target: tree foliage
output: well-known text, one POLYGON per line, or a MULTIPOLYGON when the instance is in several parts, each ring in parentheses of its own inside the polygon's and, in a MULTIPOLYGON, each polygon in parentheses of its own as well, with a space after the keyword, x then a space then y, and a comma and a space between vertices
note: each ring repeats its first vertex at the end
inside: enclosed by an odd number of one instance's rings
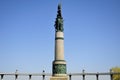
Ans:
MULTIPOLYGON (((116 73, 120 72, 120 67, 113 67, 111 70, 111 71, 116 73)), ((113 80, 120 80, 120 74, 115 74, 117 75, 113 75, 113 80)))

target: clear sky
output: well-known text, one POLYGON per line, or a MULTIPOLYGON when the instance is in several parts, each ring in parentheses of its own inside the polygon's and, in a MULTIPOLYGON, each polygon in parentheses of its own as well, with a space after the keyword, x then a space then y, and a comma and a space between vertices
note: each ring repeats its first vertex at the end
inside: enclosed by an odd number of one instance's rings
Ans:
MULTIPOLYGON (((65 49, 65 59, 67 62, 67 67, 68 73, 71 72, 81 72, 83 68, 84 69, 88 72, 105 72, 109 71, 109 69, 116 66, 120 67, 120 0, 62 0, 62 15, 64 19, 64 33, 65 39, 64 43, 65 49)), ((52 62, 54 58, 54 42, 55 36, 54 38, 55 33, 54 24, 57 12, 57 6, 59 2, 59 0, 0 0, 0 72, 14 72, 17 68, 19 72, 42 72, 43 69, 47 72, 52 72, 52 62)))

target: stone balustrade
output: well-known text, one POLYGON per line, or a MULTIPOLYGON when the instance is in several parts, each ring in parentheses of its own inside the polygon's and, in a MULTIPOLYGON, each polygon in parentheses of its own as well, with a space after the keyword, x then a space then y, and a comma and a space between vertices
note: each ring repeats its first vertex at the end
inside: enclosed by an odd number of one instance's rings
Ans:
MULTIPOLYGON (((19 77, 17 76, 28 76, 28 80, 32 80, 32 77, 35 76, 41 76, 41 79, 39 80, 45 80, 46 77, 51 76, 53 75, 50 73, 44 73, 46 72, 40 73, 20 73, 16 72, 18 73, 0 73, 0 79, 3 80, 4 80, 4 77, 10 76, 14 76, 15 79, 13 80, 17 80, 19 77)), ((97 78, 94 80, 99 80, 99 76, 106 76, 106 75, 110 77, 110 80, 113 80, 113 75, 120 75, 120 73, 110 72, 106 72, 100 73, 96 72, 98 73, 85 73, 84 71, 81 73, 71 73, 67 74, 69 78, 69 80, 72 80, 72 77, 77 76, 81 76, 82 78, 82 80, 86 80, 86 76, 94 76, 97 78)), ((19 80, 20 80, 20 79, 19 78, 19 80)), ((26 80, 26 79, 25 78, 25 80, 26 80)))

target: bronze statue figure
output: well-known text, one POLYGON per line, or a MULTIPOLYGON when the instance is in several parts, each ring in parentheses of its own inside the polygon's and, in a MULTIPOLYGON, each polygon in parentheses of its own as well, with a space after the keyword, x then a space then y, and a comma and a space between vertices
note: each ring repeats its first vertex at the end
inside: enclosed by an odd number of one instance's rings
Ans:
POLYGON ((55 26, 54 24, 56 31, 62 31, 63 32, 64 31, 63 26, 63 19, 61 13, 61 5, 59 3, 58 8, 57 17, 55 22, 55 26))

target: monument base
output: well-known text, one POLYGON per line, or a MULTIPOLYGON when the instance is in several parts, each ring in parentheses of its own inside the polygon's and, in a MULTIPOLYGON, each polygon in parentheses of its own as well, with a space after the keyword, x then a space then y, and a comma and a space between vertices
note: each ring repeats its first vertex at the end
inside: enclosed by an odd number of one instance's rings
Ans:
POLYGON ((56 77, 54 76, 49 79, 51 80, 68 80, 68 77, 66 76, 60 77, 56 77))

